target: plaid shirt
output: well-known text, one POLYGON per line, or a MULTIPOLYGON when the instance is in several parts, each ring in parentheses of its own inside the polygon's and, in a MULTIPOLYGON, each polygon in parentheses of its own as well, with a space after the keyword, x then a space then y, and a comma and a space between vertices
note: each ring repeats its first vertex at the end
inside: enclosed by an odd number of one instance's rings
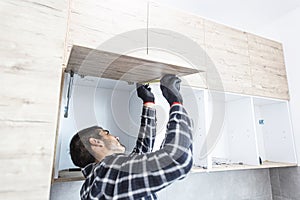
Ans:
POLYGON ((170 116, 164 141, 159 150, 152 152, 152 150, 156 134, 156 122, 155 109, 147 107, 143 107, 141 122, 141 126, 135 148, 130 155, 120 154, 114 154, 106 157, 99 163, 88 164, 82 171, 86 179, 81 189, 81 199, 85 200, 89 199, 114 200, 148 200, 157 199, 155 192, 160 190, 174 182, 176 180, 184 178, 190 170, 192 166, 192 139, 191 122, 183 106, 179 104, 174 104, 170 110, 170 116))

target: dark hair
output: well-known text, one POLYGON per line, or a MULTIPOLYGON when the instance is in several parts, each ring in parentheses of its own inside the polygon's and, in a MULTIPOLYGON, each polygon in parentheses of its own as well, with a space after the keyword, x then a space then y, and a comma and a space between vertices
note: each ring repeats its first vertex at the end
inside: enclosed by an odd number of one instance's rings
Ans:
POLYGON ((102 138, 99 134, 99 132, 104 129, 103 128, 98 126, 94 126, 82 130, 75 134, 71 140, 70 145, 70 152, 71 158, 74 164, 79 167, 83 168, 88 165, 88 164, 93 163, 97 160, 95 158, 92 154, 92 151, 91 146, 89 140, 91 138, 101 139, 102 138))

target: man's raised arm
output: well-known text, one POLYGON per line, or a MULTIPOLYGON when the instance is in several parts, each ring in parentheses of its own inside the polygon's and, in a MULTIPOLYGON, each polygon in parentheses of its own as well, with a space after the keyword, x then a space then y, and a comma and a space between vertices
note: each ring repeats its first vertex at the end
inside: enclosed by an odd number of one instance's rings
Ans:
POLYGON ((132 153, 142 154, 145 153, 152 152, 153 146, 155 141, 156 133, 156 111, 154 107, 154 96, 150 89, 149 85, 145 85, 137 84, 137 95, 143 100, 143 104, 139 134, 137 139, 135 148, 134 148, 132 153))

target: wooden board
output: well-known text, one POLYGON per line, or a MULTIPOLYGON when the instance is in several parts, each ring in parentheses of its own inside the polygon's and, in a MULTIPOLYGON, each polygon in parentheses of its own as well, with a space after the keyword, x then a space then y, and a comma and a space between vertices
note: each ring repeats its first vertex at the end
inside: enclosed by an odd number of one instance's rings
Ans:
POLYGON ((286 163, 274 162, 266 161, 261 165, 247 165, 231 164, 225 165, 227 164, 218 165, 214 165, 212 169, 204 169, 200 167, 193 167, 191 171, 192 173, 209 172, 229 171, 237 170, 241 170, 260 169, 276 168, 289 167, 297 167, 297 164, 293 163, 286 163))
MULTIPOLYGON (((266 161, 261 165, 246 165, 232 164, 224 165, 226 164, 220 165, 214 165, 212 169, 207 169, 200 167, 195 166, 191 169, 191 173, 205 173, 212 172, 229 171, 240 170, 261 169, 277 168, 288 167, 297 167, 297 164, 291 163, 286 163, 274 162, 266 161)), ((85 180, 85 179, 81 171, 77 171, 71 172, 67 170, 63 170, 59 172, 59 178, 55 179, 54 182, 63 182, 76 181, 80 181, 85 180)))
POLYGON ((80 181, 85 180, 85 179, 81 171, 75 171, 63 170, 59 172, 58 178, 54 179, 54 182, 63 182, 76 181, 80 181))
POLYGON ((159 79, 166 74, 174 74, 179 76, 183 76, 196 73, 199 73, 199 70, 177 66, 169 64, 152 61, 114 53, 109 52, 100 50, 96 50, 84 47, 78 46, 73 46, 66 69, 66 73, 72 71, 77 74, 87 76, 92 76, 111 79, 117 80, 121 80, 131 82, 146 82, 154 80, 159 79))

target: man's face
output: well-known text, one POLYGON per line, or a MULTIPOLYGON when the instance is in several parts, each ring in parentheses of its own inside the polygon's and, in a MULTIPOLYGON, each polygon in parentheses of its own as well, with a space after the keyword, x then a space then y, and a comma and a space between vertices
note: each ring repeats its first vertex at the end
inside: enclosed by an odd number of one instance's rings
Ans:
POLYGON ((102 136, 102 140, 104 143, 106 148, 111 151, 115 153, 124 153, 125 151, 125 147, 124 145, 120 143, 119 138, 110 134, 108 130, 101 130, 99 134, 102 136))

